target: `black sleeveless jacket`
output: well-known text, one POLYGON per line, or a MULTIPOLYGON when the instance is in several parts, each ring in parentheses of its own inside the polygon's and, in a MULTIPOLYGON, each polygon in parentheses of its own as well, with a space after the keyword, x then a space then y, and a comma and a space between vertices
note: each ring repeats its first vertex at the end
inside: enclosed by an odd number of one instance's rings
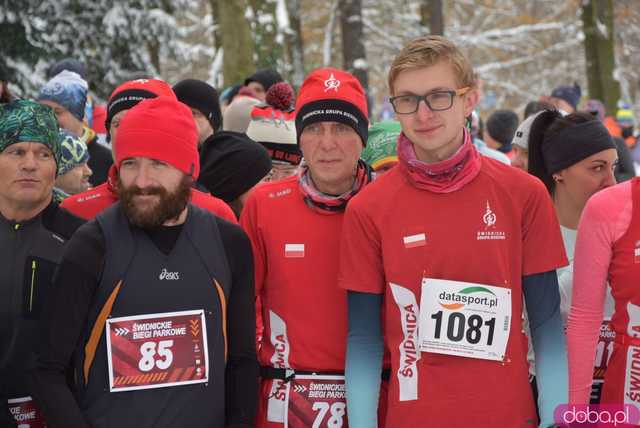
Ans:
POLYGON ((168 255, 162 254, 142 230, 130 225, 117 203, 106 210, 96 218, 106 240, 105 266, 85 330, 83 346, 76 356, 76 397, 84 414, 93 427, 156 428, 181 426, 214 428, 224 426, 225 412, 225 372, 227 345, 226 330, 226 303, 230 294, 231 275, 215 217, 195 206, 189 205, 187 219, 172 251, 168 255), (106 317, 136 316, 187 310, 205 310, 209 356, 209 383, 204 383, 110 393, 105 330, 106 317))

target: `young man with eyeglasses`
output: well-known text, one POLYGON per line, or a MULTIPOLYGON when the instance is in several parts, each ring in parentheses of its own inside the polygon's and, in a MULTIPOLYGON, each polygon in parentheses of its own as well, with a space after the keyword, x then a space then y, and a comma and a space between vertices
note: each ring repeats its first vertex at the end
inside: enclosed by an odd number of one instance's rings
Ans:
POLYGON ((347 206, 341 244, 339 286, 347 290, 349 327, 346 370, 349 427, 376 427, 376 412, 383 349, 390 350, 391 368, 386 425, 397 427, 423 426, 432 428, 491 427, 534 427, 538 425, 534 401, 528 380, 527 341, 522 328, 523 293, 531 325, 539 377, 541 427, 552 426, 555 406, 567 402, 567 375, 566 348, 559 311, 559 295, 555 268, 567 265, 559 228, 550 199, 541 182, 523 172, 491 159, 479 156, 464 123, 478 101, 477 79, 470 63, 455 45, 440 36, 425 36, 412 41, 396 57, 389 72, 390 99, 403 130, 398 141, 399 165, 369 185, 347 206))

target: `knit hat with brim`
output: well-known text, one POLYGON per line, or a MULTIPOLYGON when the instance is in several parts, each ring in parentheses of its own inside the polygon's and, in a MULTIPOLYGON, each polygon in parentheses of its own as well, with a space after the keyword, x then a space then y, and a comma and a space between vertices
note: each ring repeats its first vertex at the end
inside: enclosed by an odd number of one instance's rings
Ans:
POLYGON ((350 73, 332 68, 322 68, 312 72, 307 76, 300 89, 296 104, 296 128, 298 141, 305 127, 314 123, 323 122, 339 122, 352 127, 362 140, 364 146, 368 138, 368 111, 366 95, 359 81, 350 73))
POLYGON ((43 144, 49 148, 53 153, 57 165, 59 166, 61 162, 61 140, 57 120, 53 110, 49 107, 33 101, 25 100, 16 100, 9 103, 0 105, 0 152, 2 152, 11 145, 22 142, 34 142, 43 144))
POLYGON ((534 121, 542 112, 538 112, 533 114, 523 121, 518 127, 515 133, 511 144, 520 147, 521 149, 528 150, 529 144, 529 137, 532 125, 534 121))

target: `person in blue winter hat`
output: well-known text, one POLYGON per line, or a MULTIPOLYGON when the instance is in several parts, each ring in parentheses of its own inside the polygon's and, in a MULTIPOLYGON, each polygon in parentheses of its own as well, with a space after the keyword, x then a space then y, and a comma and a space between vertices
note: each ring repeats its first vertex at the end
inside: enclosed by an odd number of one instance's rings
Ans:
POLYGON ((567 114, 575 112, 581 97, 582 93, 580 85, 576 82, 572 86, 566 85, 558 86, 552 91, 551 95, 546 101, 551 104, 559 110, 567 114))
POLYGON ((84 112, 87 96, 88 88, 88 84, 78 73, 67 70, 63 70, 46 83, 41 89, 38 96, 38 100, 43 104, 49 105, 55 112, 61 127, 71 132, 75 131, 75 125, 72 117, 81 122, 84 118, 84 112), (61 111, 60 106, 67 112, 61 111))
POLYGON ((106 181, 109 168, 113 163, 110 149, 98 143, 98 134, 83 122, 88 91, 88 84, 78 73, 65 69, 48 81, 41 89, 37 98, 38 102, 47 105, 53 109, 60 127, 87 145, 90 158, 88 165, 93 172, 90 178, 91 185, 96 186, 106 181))

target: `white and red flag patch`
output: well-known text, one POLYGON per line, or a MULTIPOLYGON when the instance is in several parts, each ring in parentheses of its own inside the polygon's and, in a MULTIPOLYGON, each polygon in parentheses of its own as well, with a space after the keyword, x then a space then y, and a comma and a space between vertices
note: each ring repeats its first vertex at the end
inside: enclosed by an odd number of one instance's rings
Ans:
POLYGON ((305 254, 305 245, 303 244, 285 244, 285 257, 288 258, 303 258, 305 254))
POLYGON ((403 241, 405 248, 412 248, 416 247, 423 246, 426 244, 426 237, 425 233, 419 233, 421 234, 417 234, 403 237, 403 241))

